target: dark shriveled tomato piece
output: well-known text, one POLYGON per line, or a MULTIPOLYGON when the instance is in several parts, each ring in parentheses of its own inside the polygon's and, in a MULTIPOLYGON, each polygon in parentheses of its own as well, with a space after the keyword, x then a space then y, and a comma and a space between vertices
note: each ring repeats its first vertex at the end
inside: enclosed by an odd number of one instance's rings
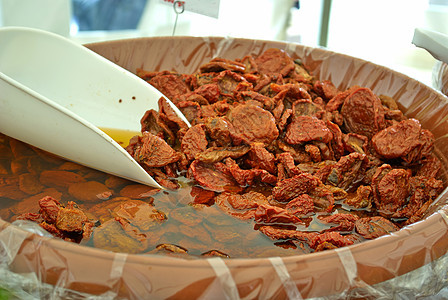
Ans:
POLYGON ((201 187, 197 186, 193 186, 191 190, 190 194, 193 199, 193 204, 205 204, 210 205, 214 203, 214 198, 216 193, 213 191, 206 190, 201 187))
POLYGON ((284 50, 274 48, 270 48, 265 51, 259 56, 255 60, 259 72, 267 74, 275 73, 279 73, 284 76, 288 75, 292 71, 295 69, 294 62, 284 50))
POLYGON ((338 187, 343 189, 347 191, 355 186, 363 179, 365 174, 365 170, 368 164, 368 159, 366 155, 356 152, 354 152, 340 158, 340 159, 333 167, 327 178, 327 183, 338 187))
POLYGON ((369 138, 381 130, 385 128, 385 119, 381 101, 369 88, 358 88, 348 95, 343 104, 341 109, 341 113, 344 119, 344 124, 348 132, 351 132, 367 136, 369 138))
POLYGON ((298 116, 294 118, 293 122, 288 125, 285 138, 285 141, 290 144, 300 144, 302 143, 316 140, 321 142, 326 143, 330 142, 333 137, 332 133, 327 127, 324 121, 312 116, 298 116))
POLYGON ((43 219, 48 223, 54 223, 56 222, 59 211, 62 207, 58 200, 57 200, 50 196, 47 196, 39 200, 40 211, 39 209, 39 211, 42 216, 43 219))
POLYGON ((303 217, 308 214, 314 212, 314 202, 312 197, 311 197, 307 194, 302 194, 297 197, 289 202, 285 207, 288 212, 293 215, 295 215, 299 217, 303 217))
POLYGON ((344 202, 346 204, 354 207, 355 208, 371 208, 372 204, 373 193, 372 188, 371 186, 366 186, 362 185, 357 188, 357 189, 355 194, 352 194, 347 197, 344 202))
POLYGON ((332 215, 326 216, 318 216, 318 219, 322 222, 326 224, 337 224, 337 226, 334 226, 324 230, 324 232, 335 231, 351 231, 354 229, 355 225, 355 221, 359 219, 360 218, 356 215, 344 213, 337 213, 332 215))
POLYGON ((233 177, 216 168, 215 164, 209 164, 196 160, 195 160, 190 164, 189 172, 193 177, 201 186, 216 192, 230 191, 235 192, 241 191, 242 189, 233 178, 233 177))
POLYGON ((394 169, 386 164, 378 168, 372 179, 372 184, 371 184, 373 191, 374 202, 377 209, 382 215, 390 216, 399 209, 404 206, 409 195, 410 188, 409 179, 410 177, 409 172, 403 169, 394 169))
POLYGON ((126 149, 137 162, 144 165, 149 168, 158 167, 162 167, 180 160, 181 156, 168 145, 163 139, 148 132, 143 132, 141 136, 137 136, 132 139, 129 145, 126 149))
POLYGON ((203 151, 199 152, 195 155, 195 159, 206 163, 212 163, 219 162, 229 157, 234 159, 239 158, 245 155, 250 150, 250 146, 243 144, 243 145, 231 147, 210 147, 203 151))
POLYGON ((209 250, 209 251, 202 253, 201 256, 208 257, 218 257, 225 258, 229 258, 231 257, 227 254, 221 251, 217 250, 209 250))
POLYGON ((222 58, 216 57, 218 58, 214 58, 207 63, 206 62, 203 66, 202 64, 199 69, 201 73, 214 72, 219 72, 225 70, 229 70, 235 72, 239 72, 243 73, 247 70, 244 64, 234 61, 222 58))
POLYGON ((259 205, 255 212, 254 218, 257 223, 271 224, 272 223, 283 223, 304 224, 297 216, 291 214, 286 210, 280 207, 274 206, 267 204, 259 205))
POLYGON ((408 119, 386 128, 372 137, 372 144, 376 152, 382 157, 388 159, 400 158, 409 163, 420 160, 421 158, 426 156, 431 152, 434 141, 434 136, 429 131, 421 129, 421 126, 419 121, 415 119, 408 119))
POLYGON ((147 131, 157 136, 164 138, 168 144, 174 144, 175 140, 175 135, 165 122, 161 119, 158 112, 152 109, 147 111, 146 111, 144 115, 140 121, 141 127, 141 132, 147 131))
POLYGON ((355 220, 355 225, 356 231, 366 239, 373 239, 387 234, 396 231, 400 228, 390 221, 380 216, 376 216, 374 217, 368 217, 362 218, 356 221, 355 220))
POLYGON ((179 74, 161 74, 151 78, 148 82, 164 94, 168 99, 172 99, 178 96, 186 93, 190 91, 188 86, 183 79, 179 74))
POLYGON ((259 227, 259 231, 266 235, 268 237, 273 240, 281 240, 292 239, 302 241, 307 243, 311 243, 311 242, 318 234, 314 232, 308 232, 298 231, 291 229, 287 229, 276 226, 267 225, 259 227))
POLYGON ((84 226, 88 221, 87 217, 82 210, 76 208, 74 202, 69 201, 66 207, 60 209, 55 224, 58 229, 67 232, 71 232, 82 233, 84 226))
POLYGON ((249 152, 248 153, 249 157, 247 161, 253 168, 262 169, 267 171, 272 174, 276 174, 275 158, 274 154, 273 154, 264 148, 263 144, 259 143, 253 143, 249 152))
POLYGON ((210 117, 205 120, 206 129, 207 133, 211 139, 215 142, 217 146, 232 146, 232 140, 235 134, 233 127, 229 120, 225 117, 210 117))
POLYGON ((339 91, 330 80, 323 80, 321 81, 317 80, 314 85, 314 88, 319 95, 327 101, 335 97, 339 92, 339 91))
POLYGON ((254 105, 239 105, 232 110, 228 117, 237 135, 238 135, 247 143, 257 142, 269 144, 278 137, 279 133, 275 123, 275 120, 272 114, 264 109, 254 105))
POLYGON ((194 159, 196 155, 206 150, 208 143, 206 136, 205 129, 205 125, 200 124, 190 127, 186 132, 181 142, 181 148, 182 152, 186 155, 187 159, 192 160, 194 159))
POLYGON ((316 177, 308 173, 303 173, 282 181, 277 184, 277 185, 273 190, 273 197, 276 201, 283 202, 288 202, 300 195, 308 193, 312 191, 321 184, 321 181, 316 177))
POLYGON ((231 158, 225 158, 225 164, 230 173, 239 185, 244 186, 250 186, 254 183, 258 181, 274 185, 276 184, 277 180, 276 176, 272 175, 268 171, 261 169, 251 169, 247 170, 241 169, 239 165, 231 158))
POLYGON ((230 215, 234 217, 239 219, 246 220, 254 218, 256 209, 261 205, 269 203, 266 198, 263 194, 256 192, 250 192, 242 194, 237 194, 225 192, 220 194, 215 198, 215 202, 221 210, 230 215))
POLYGON ((310 246, 311 248, 316 249, 321 245, 325 243, 329 243, 336 247, 342 247, 350 245, 352 245, 354 242, 351 240, 342 235, 338 232, 324 232, 326 233, 319 234, 314 237, 311 241, 310 246))

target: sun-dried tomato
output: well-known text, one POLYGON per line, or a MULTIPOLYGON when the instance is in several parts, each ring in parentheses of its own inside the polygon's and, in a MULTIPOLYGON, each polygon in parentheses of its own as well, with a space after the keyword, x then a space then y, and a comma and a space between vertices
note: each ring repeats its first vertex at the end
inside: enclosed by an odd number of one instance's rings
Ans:
POLYGON ((194 90, 194 93, 201 96, 206 99, 208 103, 214 103, 220 100, 220 90, 218 85, 214 83, 209 83, 211 84, 206 84, 201 86, 194 90))
POLYGON ((338 232, 326 232, 317 235, 312 239, 310 243, 310 247, 316 249, 321 245, 325 243, 329 243, 335 246, 336 247, 342 247, 346 246, 351 245, 355 242, 345 237, 338 232))
POLYGON ((189 172, 198 183, 202 186, 213 191, 219 192, 228 191, 241 191, 241 188, 238 184, 233 178, 233 177, 217 169, 213 164, 209 164, 196 160, 191 163, 190 167, 189 172))
POLYGON ((357 216, 352 214, 342 213, 337 213, 332 215, 326 216, 318 216, 319 221, 324 223, 327 224, 337 224, 337 226, 334 226, 324 230, 324 232, 335 231, 344 232, 350 232, 354 229, 355 225, 355 222, 360 218, 357 216))
POLYGON ((369 88, 358 88, 346 97, 341 109, 341 113, 344 119, 344 124, 347 131, 359 134, 364 135, 370 138, 385 127, 385 121, 381 101, 369 88))
POLYGON ((271 113, 259 107, 252 105, 239 105, 231 111, 228 117, 233 126, 237 135, 238 135, 247 143, 257 142, 269 144, 277 138, 279 134, 277 127, 276 127, 274 118, 271 113))
POLYGON ((129 201, 123 202, 116 206, 112 212, 112 215, 116 218, 120 218, 120 220, 124 220, 129 223, 131 223, 133 227, 137 227, 143 231, 147 231, 153 228, 156 228, 168 218, 165 213, 157 209, 153 206, 146 202, 138 200, 131 200, 129 201))
POLYGON ((282 181, 278 183, 276 187, 274 187, 272 195, 275 200, 281 202, 288 202, 297 197, 303 194, 309 193, 315 189, 321 183, 318 178, 308 173, 302 173, 293 177, 282 181))
POLYGON ((387 216, 392 214, 400 208, 406 203, 410 191, 409 180, 410 175, 409 172, 403 169, 393 169, 388 165, 384 165, 378 169, 372 179, 372 186, 375 205, 380 213, 387 216))
POLYGON ((255 211, 254 218, 257 223, 269 224, 274 223, 285 223, 302 224, 302 221, 296 216, 291 214, 286 210, 280 207, 264 204, 266 205, 259 205, 255 211))
POLYGON ((187 130, 185 134, 182 139, 181 146, 181 150, 186 156, 188 160, 193 160, 197 154, 202 152, 206 150, 208 143, 207 138, 205 132, 205 125, 195 125, 187 130))
POLYGON ((421 163, 418 167, 416 174, 416 176, 423 176, 429 178, 436 178, 438 174, 442 167, 442 163, 441 162, 436 156, 432 155, 428 157, 427 157, 421 161, 421 163))
POLYGON ((177 106, 185 117, 190 123, 191 125, 195 125, 196 121, 202 118, 202 110, 200 104, 194 101, 188 100, 190 101, 181 101, 176 104, 177 106))
POLYGON ((271 239, 274 240, 280 240, 293 239, 306 242, 307 243, 311 243, 311 242, 317 235, 317 233, 313 232, 304 232, 290 229, 282 228, 277 226, 266 225, 264 226, 258 227, 260 231, 271 239))
POLYGON ((144 115, 140 121, 141 127, 141 132, 145 132, 145 131, 149 132, 154 135, 166 140, 168 144, 173 145, 175 141, 175 136, 172 130, 168 126, 160 117, 158 112, 154 110, 148 110, 144 115))
POLYGON ((209 251, 202 253, 201 256, 208 257, 215 257, 227 258, 231 257, 227 254, 218 250, 209 250, 209 251))
POLYGON ((47 196, 39 200, 39 204, 40 208, 39 212, 47 223, 54 223, 56 222, 59 211, 62 207, 58 200, 57 200, 50 196, 47 196))
POLYGON ((352 196, 348 196, 344 202, 346 204, 352 206, 356 208, 371 208, 373 196, 372 188, 369 186, 364 186, 362 185, 357 188, 356 193, 351 195, 352 196))
POLYGON ((394 224, 390 221, 380 216, 376 216, 374 217, 369 217, 361 218, 355 222, 356 231, 366 239, 373 239, 387 234, 398 230, 400 228, 394 224))
POLYGON ((62 208, 59 210, 55 224, 58 229, 66 232, 70 232, 81 233, 84 228, 84 224, 88 222, 88 218, 83 211, 75 207, 73 202, 69 202, 66 208, 62 208))
POLYGON ((69 194, 73 196, 76 199, 83 202, 92 202, 103 201, 108 199, 112 196, 113 192, 103 184, 97 181, 85 181, 87 182, 82 182, 71 184, 68 189, 69 194))
POLYGON ((359 153, 355 152, 345 156, 341 157, 337 163, 332 166, 332 169, 328 176, 326 180, 327 183, 338 187, 343 189, 347 191, 351 189, 357 185, 363 179, 365 171, 368 161, 366 155, 359 153))
POLYGON ((167 97, 170 99, 174 98, 179 95, 184 94, 190 91, 189 86, 185 82, 182 77, 176 74, 161 74, 154 77, 148 80, 148 82, 160 91, 167 97))
POLYGON ((299 144, 311 141, 320 141, 324 143, 328 143, 333 138, 333 134, 331 132, 327 127, 324 121, 311 116, 298 116, 291 122, 287 128, 285 139, 286 142, 290 144, 299 144))
POLYGON ((255 211, 259 205, 267 204, 267 200, 266 197, 259 193, 255 192, 250 192, 242 194, 236 194, 225 192, 216 197, 215 200, 216 204, 226 213, 235 217, 239 219, 247 220, 255 217, 255 211))
POLYGON ((129 145, 126 149, 133 157, 136 161, 150 168, 155 167, 161 167, 176 162, 180 160, 180 155, 175 151, 162 139, 148 132, 143 132, 141 136, 137 136, 137 140, 129 145))
POLYGON ((276 174, 275 158, 274 154, 273 154, 266 149, 262 143, 253 143, 249 152, 248 153, 248 158, 247 162, 252 168, 261 169, 265 170, 272 174, 276 174))
POLYGON ((186 123, 179 117, 170 103, 163 97, 162 97, 158 99, 159 112, 159 116, 172 130, 176 131, 179 129, 187 129, 188 127, 186 123))
POLYGON ((251 169, 247 170, 241 169, 239 165, 231 158, 226 158, 225 161, 227 167, 230 173, 238 184, 241 186, 250 186, 257 182, 262 182, 274 185, 276 184, 277 180, 276 176, 272 175, 267 171, 263 169, 251 169))
POLYGON ((144 241, 145 235, 141 234, 139 235, 136 230, 133 234, 131 230, 136 228, 128 227, 130 224, 124 221, 121 223, 114 219, 110 219, 95 229, 93 236, 93 242, 95 247, 105 249, 111 251, 117 252, 134 253, 140 253, 146 249, 147 245, 144 241))
POLYGON ((222 161, 227 158, 237 159, 247 154, 250 150, 250 146, 243 144, 243 145, 231 147, 210 147, 203 151, 196 153, 195 158, 199 161, 207 163, 214 163, 222 161))
POLYGON ((225 70, 230 70, 236 72, 245 72, 246 70, 245 65, 241 63, 234 61, 226 59, 220 58, 214 58, 207 63, 203 65, 199 68, 200 72, 204 73, 211 72, 219 72, 225 70))
POLYGON ((288 203, 285 208, 290 214, 300 217, 303 217, 310 213, 314 212, 314 203, 313 198, 306 194, 303 194, 298 196, 289 202, 288 203))
POLYGON ((279 49, 273 48, 268 49, 255 59, 255 62, 260 73, 270 74, 271 73, 278 73, 284 76, 288 75, 295 67, 293 62, 285 51, 279 49))
POLYGON ((214 199, 216 195, 215 191, 206 190, 201 187, 197 186, 193 186, 191 190, 190 194, 193 198, 193 203, 196 204, 207 204, 211 205, 214 203, 214 199))
POLYGON ((277 162, 281 165, 285 173, 285 176, 283 176, 283 179, 289 178, 299 174, 301 173, 301 171, 295 164, 294 158, 291 154, 290 152, 285 152, 277 154, 276 158, 277 162))
POLYGON ((372 138, 372 144, 375 150, 382 158, 389 159, 402 158, 405 162, 409 163, 417 161, 429 154, 433 146, 434 140, 432 133, 422 129, 419 121, 415 119, 408 119, 394 125, 390 126, 379 132, 374 136, 372 138))
POLYGON ((321 81, 317 80, 314 84, 314 90, 323 98, 327 101, 328 101, 336 96, 339 92, 339 91, 330 80, 323 80, 321 81))

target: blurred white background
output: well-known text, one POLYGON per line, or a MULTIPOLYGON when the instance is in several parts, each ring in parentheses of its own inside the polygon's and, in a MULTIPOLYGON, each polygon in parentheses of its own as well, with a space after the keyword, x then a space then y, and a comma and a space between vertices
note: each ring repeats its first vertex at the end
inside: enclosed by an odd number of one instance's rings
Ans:
POLYGON ((85 43, 115 39, 148 36, 169 36, 173 34, 174 24, 178 17, 174 35, 208 36, 223 36, 273 40, 283 40, 300 43, 315 47, 325 47, 334 51, 362 58, 396 70, 431 86, 431 73, 436 60, 424 50, 416 47, 411 43, 415 27, 420 27, 448 34, 448 0, 257 0, 221 0, 219 6, 219 17, 215 18, 186 11, 177 16, 169 0, 0 0, 0 26, 26 26, 48 30, 71 38, 80 43, 85 43))

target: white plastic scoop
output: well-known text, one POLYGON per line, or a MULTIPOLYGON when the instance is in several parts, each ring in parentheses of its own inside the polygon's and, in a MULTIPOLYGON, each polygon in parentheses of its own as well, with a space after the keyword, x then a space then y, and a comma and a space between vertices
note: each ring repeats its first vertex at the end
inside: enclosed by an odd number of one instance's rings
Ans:
MULTIPOLYGON (((55 34, 35 29, 16 27, 0 27, 0 132, 12 137, 73 161, 98 170, 151 186, 162 188, 120 145, 97 127, 140 131, 140 120, 146 110, 151 109, 158 110, 158 100, 164 95, 140 78, 81 45, 55 34)), ((177 114, 189 125, 182 113, 172 104, 177 114)))
POLYGON ((412 43, 418 47, 425 49, 435 58, 444 62, 448 64, 448 36, 444 34, 431 30, 419 28, 415 28, 414 34, 412 43))

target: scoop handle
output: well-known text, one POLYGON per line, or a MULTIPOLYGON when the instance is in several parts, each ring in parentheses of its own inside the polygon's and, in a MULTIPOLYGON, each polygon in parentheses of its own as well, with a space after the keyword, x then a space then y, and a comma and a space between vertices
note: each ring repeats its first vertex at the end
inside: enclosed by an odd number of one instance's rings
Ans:
POLYGON ((421 28, 416 28, 414 32, 412 43, 418 47, 422 48, 428 51, 433 57, 446 63, 448 63, 448 35, 443 34, 439 32, 421 28))
POLYGON ((0 132, 19 140, 83 165, 108 173, 157 188, 162 188, 141 166, 137 164, 127 152, 111 138, 94 126, 60 106, 53 105, 40 95, 7 78, 0 71, 0 132))
POLYGON ((158 109, 157 101, 163 95, 153 87, 135 75, 88 49, 61 36, 40 30, 16 27, 0 27, 0 94, 0 132, 47 151, 95 169, 158 188, 162 188, 124 149, 97 127, 104 127, 140 131, 139 120, 147 109, 158 109))

